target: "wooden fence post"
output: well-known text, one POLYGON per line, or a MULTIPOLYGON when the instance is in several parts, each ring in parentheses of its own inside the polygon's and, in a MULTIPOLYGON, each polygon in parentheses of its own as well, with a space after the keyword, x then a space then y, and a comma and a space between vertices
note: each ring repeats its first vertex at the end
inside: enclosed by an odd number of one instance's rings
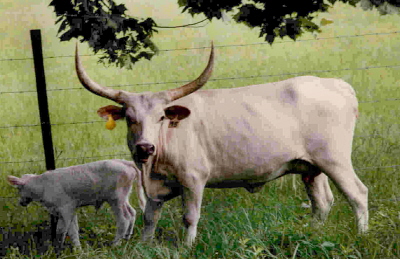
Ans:
MULTIPOLYGON (((35 72, 36 78, 37 93, 41 125, 43 143, 45 156, 46 166, 46 170, 55 170, 55 165, 54 152, 52 140, 51 128, 47 97, 45 76, 44 67, 42 47, 41 34, 40 30, 30 30, 35 72)), ((51 233, 53 244, 56 239, 56 231, 57 217, 51 214, 50 216, 51 226, 51 233)))

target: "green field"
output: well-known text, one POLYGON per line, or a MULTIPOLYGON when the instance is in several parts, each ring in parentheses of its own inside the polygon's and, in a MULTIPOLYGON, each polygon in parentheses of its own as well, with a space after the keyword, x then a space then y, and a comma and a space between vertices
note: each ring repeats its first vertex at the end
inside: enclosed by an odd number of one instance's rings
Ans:
MULTIPOLYGON (((323 32, 317 35, 306 34, 296 42, 287 39, 279 40, 271 46, 258 37, 258 31, 234 23, 215 21, 202 28, 160 29, 153 39, 162 51, 150 61, 141 61, 132 71, 98 65, 96 56, 84 56, 83 61, 88 74, 99 83, 132 91, 156 91, 176 87, 197 77, 207 61, 211 39, 216 47, 216 61, 213 77, 204 88, 228 88, 276 81, 304 74, 341 78, 353 85, 360 103, 360 114, 353 146, 353 163, 360 178, 369 189, 370 232, 362 237, 356 234, 354 216, 348 204, 332 184, 336 201, 326 223, 322 226, 311 226, 311 209, 301 207, 308 201, 299 176, 288 176, 268 184, 258 194, 249 194, 244 189, 206 190, 196 243, 192 249, 183 246, 184 235, 179 198, 165 204, 156 240, 150 243, 139 241, 143 223, 139 212, 133 238, 113 248, 103 245, 114 237, 115 225, 110 208, 104 205, 97 213, 93 208, 80 208, 79 213, 83 251, 66 250, 57 256, 49 249, 40 258, 395 258, 400 257, 400 173, 400 124, 398 115, 400 111, 400 16, 381 16, 376 12, 367 12, 338 3, 330 12, 319 17, 334 20, 333 24, 323 27, 323 32)), ((130 159, 125 137, 126 125, 120 122, 115 130, 109 132, 95 112, 98 108, 112 103, 83 89, 76 78, 73 58, 75 42, 60 42, 56 36, 58 28, 54 25, 55 17, 47 1, 35 1, 36 5, 28 5, 21 0, 0 4, 0 102, 3 108, 0 123, 0 230, 10 230, 17 236, 38 229, 40 224, 48 221, 48 213, 40 206, 34 203, 26 208, 17 205, 16 191, 6 183, 6 176, 43 172, 45 168, 38 109, 29 30, 41 28, 51 120, 57 167, 65 166, 112 158, 130 159), (16 125, 27 127, 8 127, 16 125)), ((195 22, 203 18, 181 14, 175 1, 158 1, 135 0, 126 4, 132 15, 143 17, 152 16, 159 25, 170 26, 195 22)), ((24 246, 30 248, 30 255, 21 249, 9 248, 7 258, 39 258, 40 248, 29 236, 24 246)), ((86 45, 81 44, 81 54, 91 54, 86 45)), ((134 207, 139 208, 133 194, 130 201, 134 207)), ((0 243, 7 237, 0 234, 0 243)))

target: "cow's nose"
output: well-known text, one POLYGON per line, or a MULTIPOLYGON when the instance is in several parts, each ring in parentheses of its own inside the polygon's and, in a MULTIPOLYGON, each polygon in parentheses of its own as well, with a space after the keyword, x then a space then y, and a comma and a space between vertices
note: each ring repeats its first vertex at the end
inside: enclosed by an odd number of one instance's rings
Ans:
POLYGON ((147 159, 150 155, 154 154, 155 150, 155 146, 151 144, 144 143, 142 144, 138 144, 136 145, 137 153, 140 159, 147 159))
POLYGON ((138 144, 137 146, 138 152, 140 149, 140 152, 150 155, 154 153, 155 148, 154 145, 148 144, 138 144))

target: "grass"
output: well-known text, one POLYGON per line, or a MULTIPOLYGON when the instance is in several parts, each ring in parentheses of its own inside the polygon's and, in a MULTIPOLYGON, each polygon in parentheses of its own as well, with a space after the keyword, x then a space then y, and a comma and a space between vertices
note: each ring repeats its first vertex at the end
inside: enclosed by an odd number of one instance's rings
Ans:
MULTIPOLYGON (((398 16, 381 16, 375 12, 365 12, 339 3, 330 13, 319 16, 334 20, 333 24, 326 26, 316 40, 313 35, 305 35, 297 42, 279 40, 272 46, 265 44, 237 46, 243 44, 262 43, 262 39, 257 38, 258 32, 239 25, 215 21, 203 28, 163 30, 153 38, 163 50, 209 46, 212 39, 216 47, 216 66, 212 79, 204 88, 227 88, 276 81, 302 74, 342 78, 354 86, 360 103, 360 114, 353 146, 353 162, 358 174, 370 191, 370 232, 362 237, 356 234, 354 216, 344 198, 333 188, 336 200, 327 222, 322 226, 311 226, 310 209, 299 206, 307 200, 299 177, 289 176, 267 184, 260 193, 250 195, 243 189, 221 190, 206 190, 196 243, 191 250, 182 245, 183 231, 179 198, 165 205, 156 240, 150 243, 140 242, 140 233, 143 223, 139 214, 133 238, 113 248, 103 245, 113 238, 116 229, 110 207, 104 206, 96 213, 93 208, 81 208, 79 214, 83 251, 66 250, 57 255, 52 249, 34 241, 38 233, 48 233, 48 215, 42 207, 33 204, 22 209, 14 198, 0 198, 0 242, 16 241, 20 248, 9 245, 0 248, 0 252, 7 252, 6 258, 43 258, 362 258, 399 258, 400 234, 400 214, 398 209, 400 178, 396 165, 400 165, 400 144, 398 114, 400 110, 399 72, 399 33, 383 34, 400 30, 398 16), (365 34, 372 35, 353 37, 337 37, 365 34)), ((118 154, 128 154, 125 137, 126 131, 124 123, 119 123, 115 130, 107 132, 95 113, 98 108, 111 103, 88 92, 81 87, 75 75, 72 57, 44 59, 51 117, 54 143, 58 167, 111 158, 129 158, 118 154), (85 124, 67 124, 88 121, 94 122, 85 124), (54 90, 61 88, 79 88, 72 90, 54 90)), ((45 170, 40 127, 6 127, 12 125, 38 125, 39 121, 32 59, 11 61, 1 61, 0 92, 19 91, 34 91, 26 93, 0 93, 0 99, 3 109, 0 125, 0 161, 32 161, 28 163, 0 163, 0 197, 15 197, 17 192, 4 181, 7 174, 41 173, 45 170)), ((176 87, 178 83, 157 83, 164 82, 189 81, 197 76, 207 61, 208 49, 163 51, 150 62, 139 62, 131 72, 97 64, 97 57, 83 57, 85 67, 93 79, 105 85, 131 85, 120 88, 132 91, 156 91, 176 87)), ((29 29, 41 28, 45 57, 73 55, 75 42, 60 42, 56 37, 57 28, 54 24, 55 18, 46 1, 36 1, 37 5, 27 5, 22 1, 15 1, 11 4, 0 3, 0 52, 2 59, 32 58, 29 35, 29 29)), ((160 25, 178 25, 201 20, 179 12, 175 1, 141 1, 127 3, 131 13, 142 17, 153 16, 160 25)), ((88 48, 82 44, 80 53, 89 54, 88 48)), ((134 207, 139 208, 133 194, 131 200, 134 207)), ((42 236, 41 241, 47 240, 49 236, 42 236)))

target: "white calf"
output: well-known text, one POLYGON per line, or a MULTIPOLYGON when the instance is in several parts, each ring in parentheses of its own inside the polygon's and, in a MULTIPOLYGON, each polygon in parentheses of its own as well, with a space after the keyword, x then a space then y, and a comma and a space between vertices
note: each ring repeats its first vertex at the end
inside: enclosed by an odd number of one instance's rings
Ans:
POLYGON ((117 232, 112 244, 114 244, 122 238, 128 239, 132 233, 136 212, 131 206, 128 199, 130 194, 133 181, 137 180, 137 192, 141 209, 144 210, 146 201, 141 182, 141 174, 133 162, 115 159, 100 161, 48 171, 40 175, 26 174, 20 178, 13 176, 8 176, 8 181, 13 185, 18 187, 20 195, 20 204, 25 207, 32 201, 37 201, 47 208, 51 214, 59 216, 57 227, 57 234, 62 245, 68 232, 74 246, 80 246, 77 217, 75 213, 75 209, 82 206, 93 205, 98 209, 105 201, 109 203, 115 215, 117 224, 117 232))

